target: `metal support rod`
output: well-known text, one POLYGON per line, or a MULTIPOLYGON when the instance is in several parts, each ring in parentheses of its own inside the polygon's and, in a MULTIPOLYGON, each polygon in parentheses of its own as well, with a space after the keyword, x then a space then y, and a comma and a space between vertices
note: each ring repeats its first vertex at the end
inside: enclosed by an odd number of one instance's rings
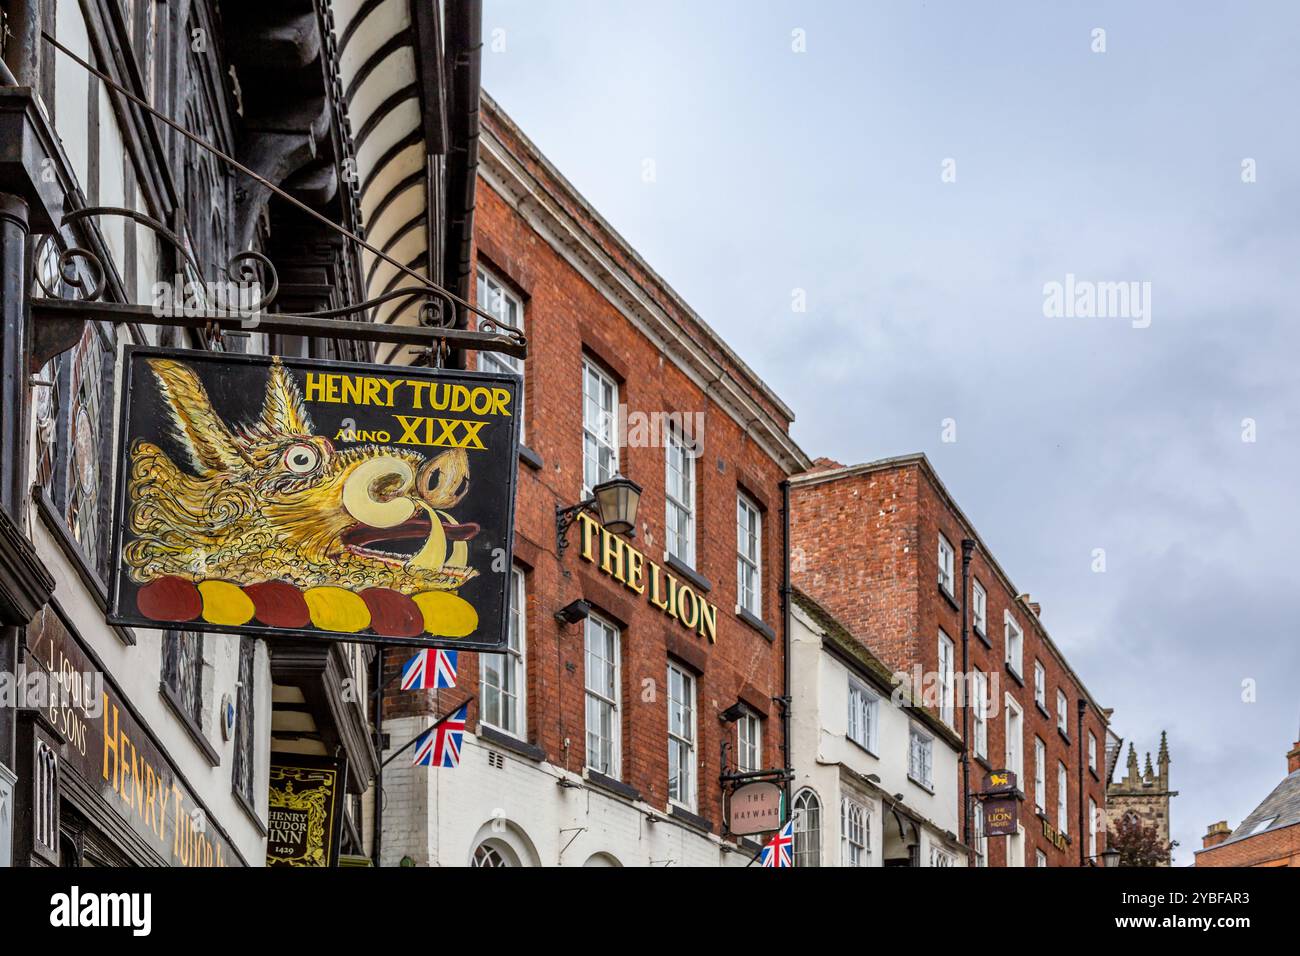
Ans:
POLYGON ((76 330, 67 330, 70 335, 80 336, 80 323, 91 320, 120 324, 133 323, 199 328, 212 327, 223 331, 256 330, 264 333, 346 339, 431 347, 444 340, 470 348, 495 351, 522 358, 526 355, 526 344, 506 335, 457 329, 385 324, 280 313, 261 313, 251 317, 229 312, 203 312, 180 310, 174 315, 147 305, 48 299, 37 299, 32 301, 32 316, 37 339, 36 358, 48 358, 46 351, 58 352, 61 338, 53 327, 61 323, 77 323, 76 330), (51 344, 42 349, 43 340, 51 344))
POLYGON ((557 537, 556 541, 557 555, 561 557, 569 545, 567 535, 569 530, 579 513, 594 507, 596 499, 592 497, 568 507, 556 507, 557 537))
POLYGON ((465 705, 476 699, 476 695, 470 694, 465 700, 457 704, 450 710, 441 716, 430 726, 410 740, 381 763, 380 769, 386 766, 398 756, 408 750, 419 740, 448 720, 465 705))

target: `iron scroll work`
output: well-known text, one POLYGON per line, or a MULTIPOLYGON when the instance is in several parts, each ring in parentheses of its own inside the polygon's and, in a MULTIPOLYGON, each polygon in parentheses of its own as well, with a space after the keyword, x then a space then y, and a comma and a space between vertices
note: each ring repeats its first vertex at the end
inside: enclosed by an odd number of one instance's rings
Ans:
POLYGON ((498 651, 506 644, 518 445, 520 380, 512 375, 418 367, 388 366, 132 346, 125 349, 109 623, 133 626, 498 651))

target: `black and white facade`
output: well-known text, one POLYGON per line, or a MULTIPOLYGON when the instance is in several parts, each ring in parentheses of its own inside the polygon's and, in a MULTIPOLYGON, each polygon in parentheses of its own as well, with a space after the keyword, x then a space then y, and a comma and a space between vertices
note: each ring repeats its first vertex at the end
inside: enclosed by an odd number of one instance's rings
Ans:
MULTIPOLYGON (((0 579, 0 865, 262 865, 266 854, 268 769, 276 754, 336 757, 347 764, 342 853, 361 860, 373 850, 363 800, 379 772, 370 698, 375 651, 364 645, 264 640, 106 625, 121 349, 134 344, 373 361, 373 343, 262 332, 255 322, 233 331, 150 322, 150 307, 185 284, 223 283, 255 266, 261 287, 278 287, 270 312, 336 312, 394 287, 380 260, 306 212, 292 199, 378 246, 433 281, 448 281, 468 299, 468 274, 457 275, 465 232, 466 149, 448 161, 452 145, 471 136, 473 119, 455 111, 449 79, 459 69, 477 98, 477 6, 383 2, 163 0, 0 0, 4 66, 0 73, 0 579), (144 306, 134 321, 100 321, 57 308, 58 299, 144 306), (288 199, 140 107, 140 101, 276 186, 288 199)), ((377 321, 416 321, 399 302, 377 321)))

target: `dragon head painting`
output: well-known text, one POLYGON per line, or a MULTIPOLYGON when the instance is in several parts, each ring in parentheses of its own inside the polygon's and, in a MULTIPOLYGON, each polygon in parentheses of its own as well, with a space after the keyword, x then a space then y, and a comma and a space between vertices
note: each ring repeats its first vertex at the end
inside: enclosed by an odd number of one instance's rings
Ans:
POLYGON ((468 542, 480 529, 475 523, 458 524, 450 512, 469 491, 469 461, 464 449, 452 449, 433 457, 376 444, 338 450, 328 437, 315 433, 296 382, 277 358, 271 364, 260 414, 254 421, 228 425, 216 412, 197 374, 186 363, 162 357, 147 360, 165 404, 171 434, 188 459, 183 468, 156 444, 138 438, 130 448, 127 525, 131 535, 122 552, 130 579, 143 587, 184 581, 199 591, 203 617, 252 615, 273 596, 281 609, 291 590, 303 595, 312 623, 330 630, 357 631, 383 615, 380 608, 418 604, 426 621, 432 608, 463 602, 452 593, 478 573, 468 565, 468 542))

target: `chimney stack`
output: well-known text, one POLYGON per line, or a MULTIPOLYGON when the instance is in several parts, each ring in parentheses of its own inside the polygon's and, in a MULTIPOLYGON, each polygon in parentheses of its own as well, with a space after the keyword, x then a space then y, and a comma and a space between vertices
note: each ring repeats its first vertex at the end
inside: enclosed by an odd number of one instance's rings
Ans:
POLYGON ((1297 741, 1287 755, 1287 760, 1288 774, 1293 773, 1300 769, 1300 741, 1297 741))
POLYGON ((1209 825, 1206 833, 1203 838, 1203 849, 1208 849, 1221 843, 1228 838, 1231 832, 1226 821, 1220 821, 1209 825))

